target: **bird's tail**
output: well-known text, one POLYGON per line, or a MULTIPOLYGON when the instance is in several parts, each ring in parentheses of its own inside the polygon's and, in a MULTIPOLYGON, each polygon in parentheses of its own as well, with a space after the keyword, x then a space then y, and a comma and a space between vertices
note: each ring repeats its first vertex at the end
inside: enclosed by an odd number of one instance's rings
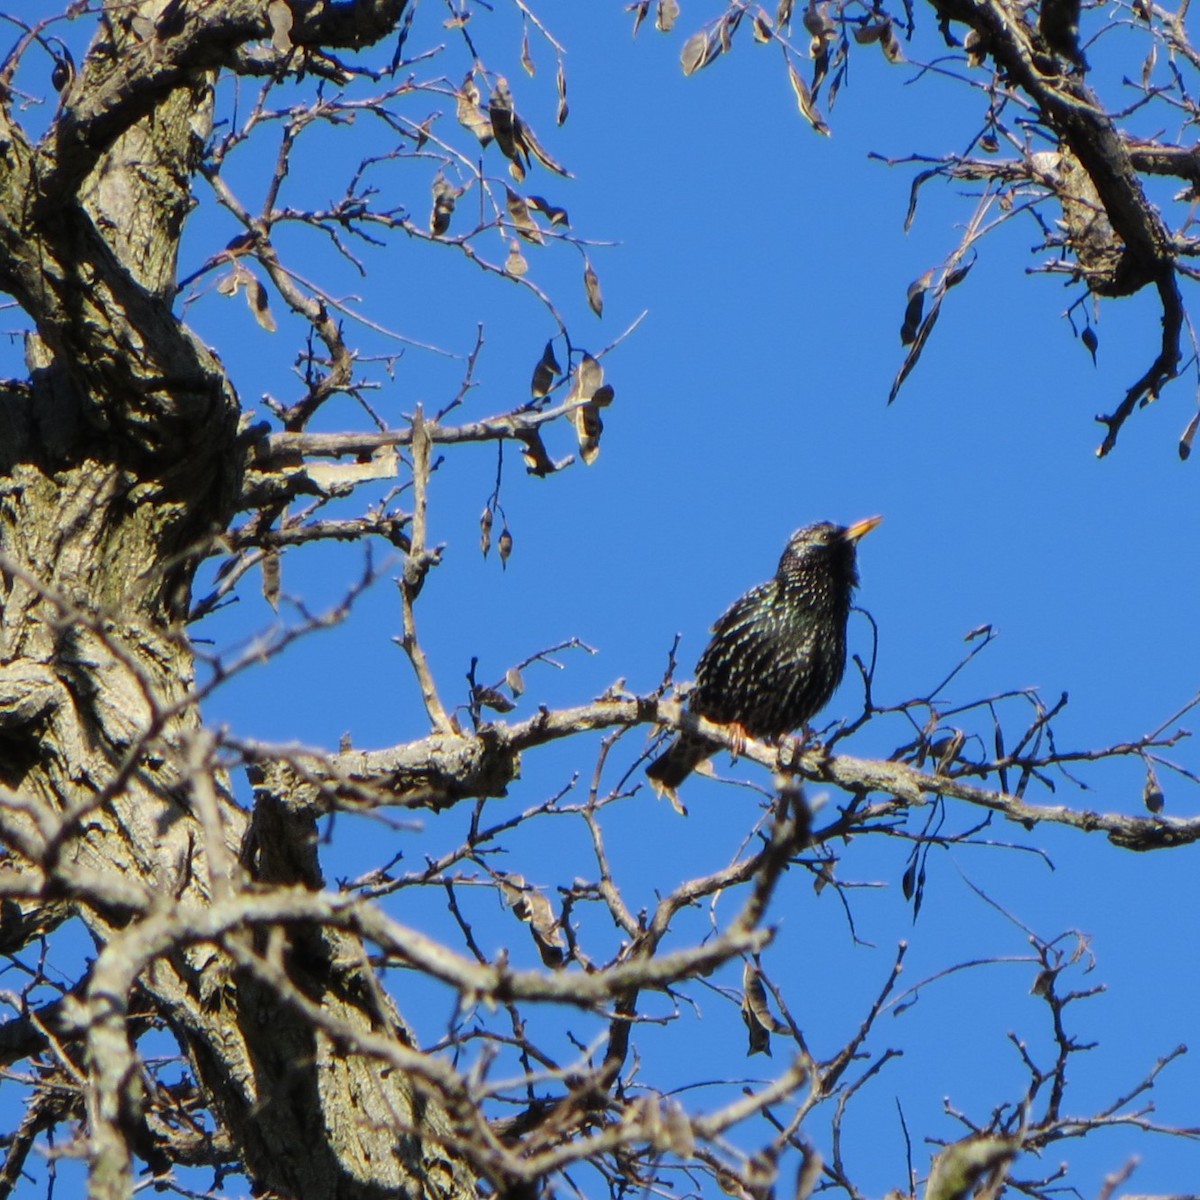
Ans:
POLYGON ((681 733, 671 743, 665 752, 653 761, 645 771, 659 795, 665 794, 678 806, 676 790, 693 770, 697 769, 713 755, 718 747, 708 740, 689 733, 681 733))

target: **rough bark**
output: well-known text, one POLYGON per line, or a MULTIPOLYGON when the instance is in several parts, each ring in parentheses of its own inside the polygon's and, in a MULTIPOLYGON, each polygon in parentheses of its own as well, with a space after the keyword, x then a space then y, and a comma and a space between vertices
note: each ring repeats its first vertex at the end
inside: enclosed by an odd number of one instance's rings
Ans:
MULTIPOLYGON (((209 762, 193 692, 194 655, 181 625, 199 552, 232 515, 242 476, 238 396, 220 364, 172 311, 177 243, 191 204, 191 175, 209 117, 213 66, 236 47, 241 26, 262 36, 262 5, 208 6, 212 27, 225 26, 229 41, 180 33, 162 43, 144 35, 179 5, 115 6, 48 136, 37 146, 0 115, 0 284, 17 298, 37 329, 28 346, 29 384, 9 386, 0 402, 0 602, 0 779, 9 802, 0 818, 7 880, 25 880, 25 898, 5 902, 5 942, 13 944, 79 914, 103 951, 96 976, 124 977, 117 947, 148 913, 200 911, 259 870, 272 881, 314 886, 320 877, 281 879, 250 846, 250 824, 209 762)), ((113 1068, 127 1051, 132 985, 176 1034, 257 1188, 285 1196, 465 1195, 474 1188, 438 1140, 450 1127, 437 1101, 398 1071, 381 1072, 280 1002, 277 992, 210 943, 196 940, 129 972, 117 996, 90 988, 93 1018, 105 1005, 121 1019, 81 1029, 100 1099, 89 1114, 94 1195, 120 1196, 131 1188, 130 1146, 152 1159, 154 1142, 142 1123, 138 1078, 113 1068)), ((380 1031, 411 1045, 399 1016, 378 997, 360 943, 347 934, 299 930, 288 939, 285 968, 293 985, 345 1030, 380 1031)), ((402 5, 353 6, 385 28, 402 5)), ((303 840, 304 832, 275 823, 276 836, 303 840)))

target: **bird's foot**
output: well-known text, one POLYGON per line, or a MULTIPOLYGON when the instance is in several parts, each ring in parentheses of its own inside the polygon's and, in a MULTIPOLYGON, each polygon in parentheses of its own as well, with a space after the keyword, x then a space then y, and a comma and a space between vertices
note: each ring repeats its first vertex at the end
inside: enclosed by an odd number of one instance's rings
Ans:
POLYGON ((732 722, 727 727, 731 738, 729 752, 734 763, 744 753, 747 740, 749 740, 749 736, 746 730, 740 723, 732 722))

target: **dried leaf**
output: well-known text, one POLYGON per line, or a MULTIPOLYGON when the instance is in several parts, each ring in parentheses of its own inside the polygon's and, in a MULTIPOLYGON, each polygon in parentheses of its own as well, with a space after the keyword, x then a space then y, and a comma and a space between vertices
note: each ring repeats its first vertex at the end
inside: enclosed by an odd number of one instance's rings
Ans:
POLYGON ((770 1032, 786 1032, 786 1027, 775 1018, 769 1007, 766 990, 759 969, 751 962, 747 961, 743 968, 743 983, 742 1016, 749 1034, 749 1045, 748 1054, 764 1053, 770 1056, 770 1032))
POLYGON ((861 45, 872 44, 880 40, 890 22, 882 22, 856 26, 853 30, 853 35, 855 42, 861 45))
POLYGON ((506 204, 508 212, 519 235, 527 241, 541 245, 545 243, 541 230, 534 221, 525 200, 511 189, 506 187, 506 204))
POLYGON ((476 137, 485 148, 493 139, 492 123, 488 113, 481 106, 481 94, 471 71, 466 77, 462 86, 456 93, 456 113, 458 121, 476 137))
POLYGON ((531 382, 531 395, 536 399, 543 397, 551 390, 555 377, 561 374, 561 368, 555 357, 552 340, 547 342, 542 355, 534 370, 531 382))
POLYGON ((678 0, 657 0, 656 13, 656 28, 660 31, 666 33, 672 30, 681 10, 678 0))
POLYGON ((269 332, 275 332, 277 328, 275 320, 270 310, 266 288, 257 278, 252 278, 246 292, 248 302, 255 318, 260 327, 269 332))
POLYGON ((716 31, 721 53, 729 53, 732 47, 732 38, 744 15, 744 9, 737 8, 726 12, 718 24, 716 31))
POLYGON ((829 70, 830 58, 828 43, 822 40, 814 40, 811 47, 811 54, 814 60, 813 77, 809 95, 816 95, 829 70))
POLYGON ((245 269, 238 264, 226 275, 217 282, 217 290, 219 294, 227 296, 236 295, 241 285, 245 280, 246 274, 245 269))
POLYGON ((776 26, 780 28, 785 28, 789 26, 791 19, 794 5, 793 0, 779 0, 776 16, 776 26))
POLYGON ((585 266, 584 277, 585 289, 589 305, 598 317, 603 317, 603 296, 598 278, 589 260, 585 258, 585 266))
POLYGON ((525 687, 522 675, 518 668, 514 666, 508 669, 505 676, 505 682, 515 697, 519 697, 524 693, 525 687))
POLYGON ((521 251, 519 243, 514 239, 510 244, 509 252, 505 261, 504 268, 505 273, 517 278, 524 276, 528 270, 528 264, 521 251))
POLYGON ((258 234, 247 232, 243 232, 233 237, 226 245, 225 250, 231 255, 236 255, 248 249, 255 244, 258 234))
POLYGON ((69 51, 64 48, 62 55, 55 57, 54 64, 51 75, 51 84, 55 91, 60 93, 66 89, 74 77, 75 73, 74 61, 69 51))
POLYGON ((536 68, 530 53, 529 35, 528 26, 526 25, 523 30, 522 44, 520 55, 520 61, 527 74, 531 77, 536 76, 536 68))
POLYGON ((634 1099, 631 1108, 631 1123, 636 1125, 641 1137, 654 1144, 661 1131, 661 1115, 659 1098, 653 1094, 647 1093, 634 1099))
POLYGON ((531 194, 527 199, 529 205, 544 215, 552 225, 559 225, 570 226, 567 210, 551 204, 541 196, 531 194))
POLYGON ((584 400, 591 400, 604 380, 604 371, 600 363, 589 354, 584 353, 575 371, 570 391, 567 397, 567 403, 584 400))
POLYGON ((488 102, 488 114, 493 135, 502 153, 511 160, 517 160, 518 152, 515 135, 516 119, 511 92, 504 76, 498 76, 488 102))
POLYGON ((1052 969, 1044 969, 1038 973, 1030 989, 1030 994, 1039 997, 1045 997, 1052 994, 1056 972, 1052 969))
POLYGON ((571 174, 545 150, 530 127, 518 117, 516 121, 516 140, 519 149, 535 158, 546 168, 566 178, 572 178, 571 174))
POLYGON ((456 201, 462 190, 451 185, 440 170, 432 183, 433 204, 430 220, 430 228, 432 235, 439 238, 448 232, 456 201))
POLYGON ((560 126, 564 124, 568 116, 569 108, 567 101, 565 67, 561 57, 558 62, 556 77, 557 102, 556 113, 556 124, 560 126))
POLYGON ((565 940, 548 898, 539 891, 529 891, 525 897, 526 916, 540 956, 544 965, 553 969, 562 966, 566 956, 565 940))
POLYGON ((949 737, 942 739, 930 747, 937 760, 936 773, 941 774, 948 774, 950 768, 958 759, 964 747, 966 738, 963 730, 955 729, 949 737))
POLYGON ((1156 774, 1151 764, 1147 762, 1147 772, 1143 792, 1143 802, 1148 811, 1154 814, 1160 813, 1164 806, 1164 796, 1156 774))
POLYGON ((710 35, 703 29, 690 36, 683 45, 680 56, 682 69, 685 76, 689 76, 709 62, 710 35))
POLYGON ((611 388, 600 404, 594 400, 603 385, 603 369, 597 360, 588 354, 584 354, 574 373, 572 385, 567 397, 567 402, 589 401, 572 410, 570 417, 576 429, 581 458, 586 465, 592 465, 598 456, 600 436, 603 430, 603 423, 598 410, 602 405, 611 402, 612 396, 611 388))
POLYGON ((905 311, 905 318, 900 330, 900 342, 910 348, 893 381, 887 403, 892 403, 920 356, 942 310, 942 301, 949 289, 963 282, 975 264, 973 258, 970 263, 965 263, 946 273, 932 295, 932 303, 924 317, 920 316, 924 299, 934 272, 928 271, 908 287, 908 304, 905 311))
POLYGON ((662 1128, 655 1144, 685 1160, 691 1158, 695 1151, 695 1136, 689 1119, 681 1104, 673 1100, 668 1100, 662 1110, 662 1128))
POLYGON ((837 35, 837 27, 828 15, 828 4, 816 4, 814 0, 810 0, 803 17, 803 24, 812 39, 813 43, 824 43, 834 40, 837 35))
POLYGON ((453 200, 448 202, 435 198, 430 219, 430 232, 435 237, 442 237, 448 232, 450 224, 450 217, 453 210, 453 200))
POLYGON ((974 68, 982 65, 987 53, 984 38, 978 31, 972 28, 967 33, 963 43, 968 66, 974 68))
POLYGON ((1200 412, 1193 415, 1180 440, 1178 451, 1180 459, 1185 461, 1190 457, 1193 441, 1200 424, 1200 412))
POLYGON ((649 10, 650 0, 637 0, 638 2, 627 5, 625 11, 635 13, 634 19, 633 36, 636 37, 640 28, 646 17, 649 10))
POLYGON ((769 18, 760 11, 753 19, 753 39, 761 44, 769 43, 775 36, 769 18))
POLYGON ((505 526, 500 534, 497 545, 499 557, 503 568, 506 569, 506 564, 512 552, 513 544, 513 539, 510 530, 505 526))
POLYGON ((982 1177, 1013 1157, 1016 1147, 1015 1140, 977 1133, 950 1145, 935 1156, 927 1179, 924 1200, 966 1200, 982 1177))
POLYGON ((590 401, 597 407, 606 407, 611 404, 615 396, 615 392, 611 384, 604 384, 597 388, 590 401))
POLYGON ((817 132, 829 136, 830 130, 817 110, 814 104, 808 87, 800 77, 793 64, 789 61, 788 66, 789 78, 797 99, 798 106, 802 114, 817 132))
POLYGON ((490 505, 484 509, 480 519, 480 541, 481 553, 485 559, 488 555, 491 545, 491 535, 494 518, 493 510, 490 505))
POLYGON ((916 365, 923 349, 937 321, 940 311, 940 297, 938 297, 919 327, 915 338, 893 382, 888 399, 889 404, 894 401, 904 381, 916 365))
POLYGON ((407 5, 397 38, 391 61, 390 69, 393 74, 397 73, 404 60, 404 50, 411 32, 416 5, 407 5))
POLYGON ((947 291, 959 285, 966 277, 974 266, 977 259, 973 258, 968 262, 960 265, 947 273, 940 286, 943 291, 947 291))
POLYGON ((896 35, 893 23, 889 21, 886 25, 886 29, 880 41, 880 46, 887 61, 892 64, 904 63, 905 59, 899 39, 896 35))
POLYGON ((522 455, 526 465, 527 472, 538 477, 545 477, 558 469, 556 464, 550 459, 540 435, 536 430, 527 430, 520 434, 523 445, 522 455))
POLYGON ((528 923, 544 965, 552 968, 561 966, 565 959, 566 947, 559 922, 548 899, 543 892, 529 884, 522 875, 495 872, 504 898, 519 919, 528 923))
POLYGON ((472 699, 477 706, 501 713, 511 712, 515 708, 515 704, 511 699, 495 689, 483 686, 474 686, 472 690, 472 699))
POLYGON ((262 593, 264 598, 273 610, 278 611, 279 600, 281 591, 281 584, 280 555, 277 549, 266 550, 261 561, 262 585, 262 593))
POLYGON ((928 271, 907 288, 907 302, 900 334, 902 345, 910 345, 915 341, 922 320, 925 294, 932 280, 933 271, 928 271))
POLYGON ((909 231, 915 218, 919 189, 925 182, 939 173, 938 169, 930 169, 918 173, 914 178, 911 186, 909 204, 903 228, 905 232, 909 231))
POLYGON ((603 425, 598 406, 593 403, 587 403, 572 411, 571 417, 576 429, 581 459, 588 466, 592 465, 598 457, 600 450, 599 442, 603 429, 603 425))
POLYGON ((271 29, 271 45, 279 54, 284 54, 291 50, 293 45, 290 34, 292 29, 293 19, 290 7, 284 0, 270 0, 267 6, 267 16, 271 29))
POLYGON ((1081 340, 1091 355, 1094 365, 1097 364, 1098 337, 1093 327, 1089 325, 1082 331, 1081 340))
POLYGON ((231 271, 218 282, 217 287, 219 294, 234 297, 244 286, 248 305, 258 324, 267 332, 275 332, 277 328, 273 315, 270 311, 267 292, 260 280, 241 262, 237 262, 231 271))

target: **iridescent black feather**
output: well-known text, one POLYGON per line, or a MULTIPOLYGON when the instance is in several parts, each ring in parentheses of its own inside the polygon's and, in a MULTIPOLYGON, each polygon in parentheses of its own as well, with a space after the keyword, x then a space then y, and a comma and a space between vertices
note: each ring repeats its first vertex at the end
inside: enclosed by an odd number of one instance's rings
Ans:
MULTIPOLYGON (((751 737, 773 741, 803 726, 828 702, 843 677, 846 658, 846 627, 854 588, 857 584, 856 541, 880 522, 877 517, 846 527, 826 522, 805 527, 791 536, 772 579, 750 590, 732 605, 713 626, 712 639, 697 664, 695 685, 688 700, 690 710, 716 723, 737 725, 751 737)), ((659 789, 672 792, 697 766, 715 752, 714 744, 696 735, 679 734, 664 753, 646 771, 659 789)))

